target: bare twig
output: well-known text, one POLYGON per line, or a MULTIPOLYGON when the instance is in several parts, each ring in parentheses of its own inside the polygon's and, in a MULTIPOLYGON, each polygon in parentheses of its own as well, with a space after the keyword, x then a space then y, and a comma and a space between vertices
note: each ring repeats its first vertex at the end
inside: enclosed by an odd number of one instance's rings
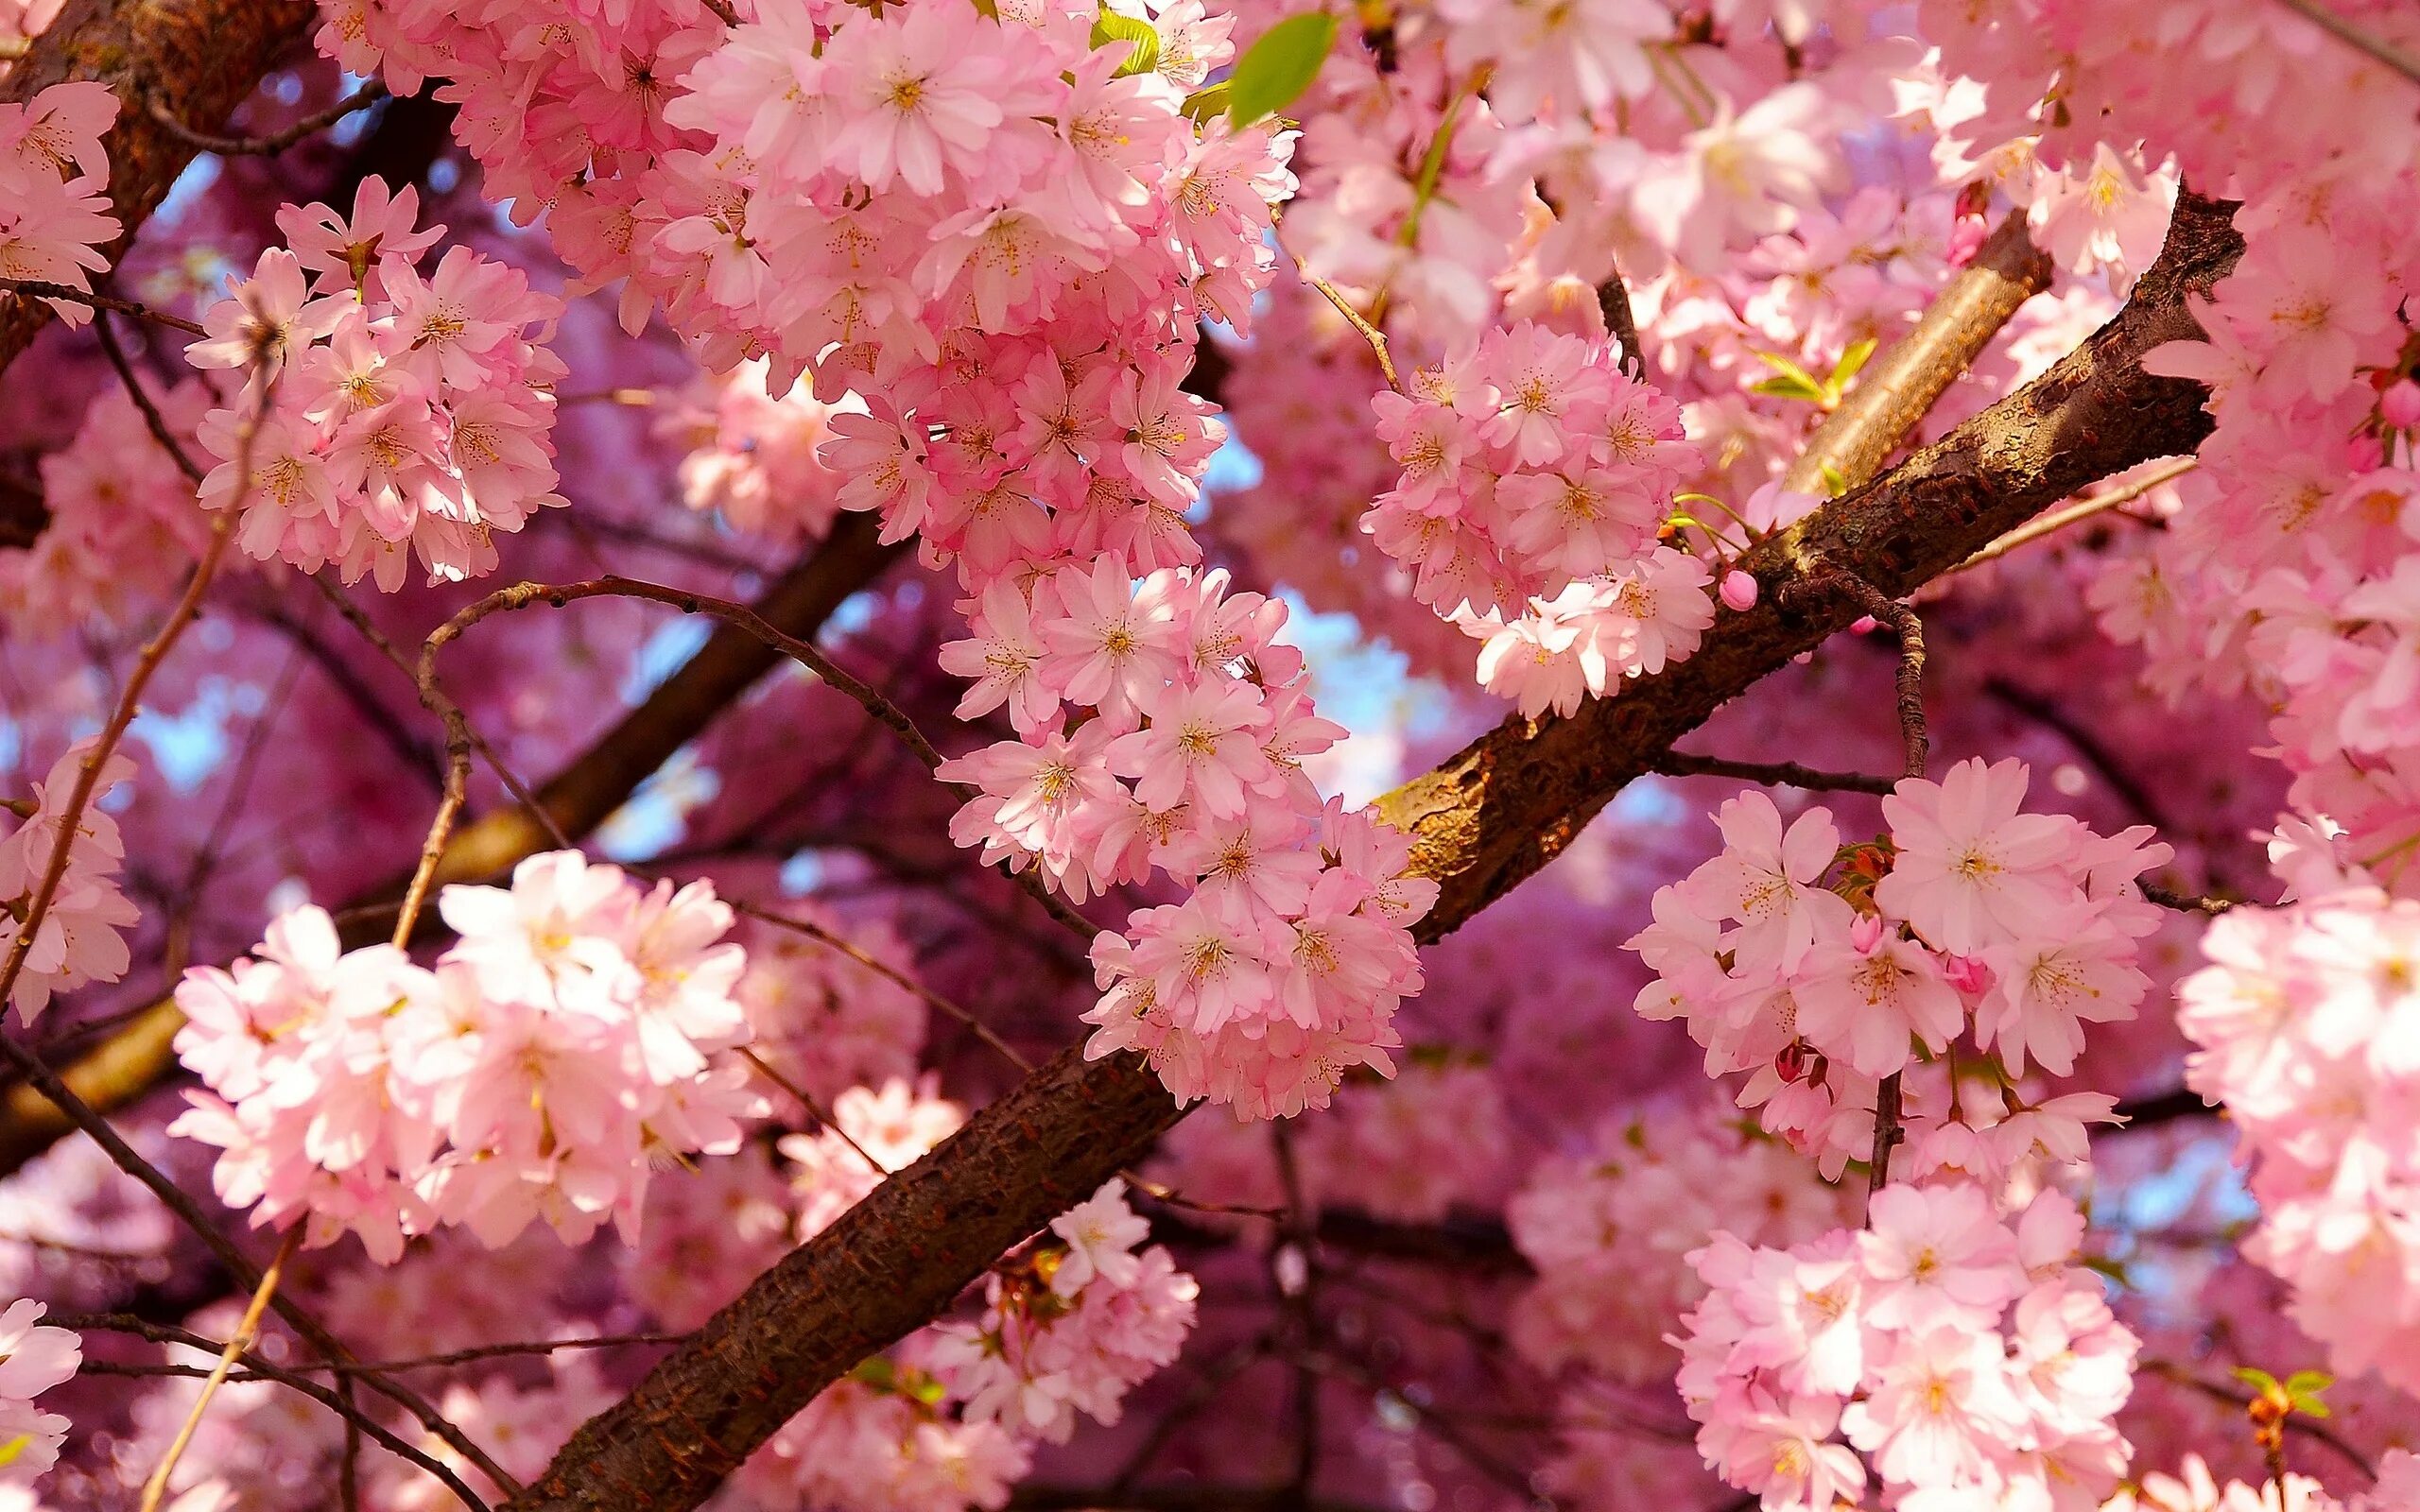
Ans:
POLYGON ((125 391, 143 416, 148 431, 190 482, 199 487, 206 476, 175 436, 134 371, 110 322, 110 313, 103 309, 95 311, 95 332, 105 355, 120 380, 125 391))
POLYGON ((1751 763, 1669 750, 1653 762, 1650 769, 1667 776, 1716 776, 1733 778, 1766 785, 1789 786, 1808 791, 1851 791, 1885 796, 1893 791, 1897 779, 1857 773, 1839 773, 1809 767, 1792 762, 1751 763))
MULTIPOLYGON (((284 1385, 335 1412, 352 1428, 442 1482, 469 1508, 486 1512, 486 1504, 451 1467, 406 1440, 352 1403, 347 1393, 353 1383, 348 1376, 334 1390, 254 1353, 241 1356, 241 1368, 226 1377, 233 1382, 267 1381, 284 1385)), ((182 1328, 158 1323, 128 1314, 59 1314, 48 1320, 59 1326, 78 1331, 100 1331, 124 1333, 156 1343, 180 1346, 209 1354, 222 1350, 223 1343, 182 1328)), ((203 1367, 174 1365, 132 1366, 87 1359, 79 1368, 88 1375, 180 1375, 207 1378, 203 1367)))
POLYGON ((298 1224, 291 1228, 259 1280, 237 1326, 220 1350, 217 1360, 189 1409, 187 1416, 142 1489, 138 1512, 155 1512, 165 1493, 169 1479, 203 1418, 211 1401, 235 1362, 249 1350, 257 1336, 263 1314, 277 1292, 285 1268, 299 1247, 307 1226, 298 1224))
POLYGON ((389 92, 382 80, 372 79, 346 98, 279 131, 259 137, 228 137, 199 131, 187 127, 156 94, 146 91, 144 101, 149 118, 173 139, 198 150, 223 156, 267 156, 278 154, 341 120, 386 99, 389 92))
POLYGON ((1882 462, 1921 421, 1949 385, 1978 357, 2020 305, 2048 284, 2052 270, 2049 258, 2031 242, 2023 210, 2013 213, 1987 239, 1973 260, 1946 284, 1910 333, 1872 359, 1853 388, 1824 421, 1784 477, 1783 487, 1794 491, 1825 495, 1836 481, 1853 490, 1877 472, 1882 462))
POLYGON ((199 323, 154 309, 135 301, 49 282, 0 277, 0 290, 25 298, 57 300, 119 314, 176 329, 197 336, 207 335, 207 330, 199 323))
POLYGON ((2313 23, 2333 37, 2406 77, 2420 82, 2420 59, 2346 19, 2318 0, 2277 0, 2282 5, 2313 23))
POLYGON ((2134 480, 2040 517, 1985 546, 1951 571, 1964 572, 1999 558, 2022 546, 2105 512, 2116 509, 2195 469, 2197 460, 2187 456, 2154 468, 2134 480))
POLYGON ((1298 264, 1300 275, 1323 297, 1360 335, 1369 346, 1390 388, 1401 393, 1401 385, 1391 356, 1388 339, 1383 333, 1357 309, 1345 295, 1325 279, 1313 274, 1298 264))
MULTIPOLYGON (((419 677, 424 697, 434 710, 448 702, 436 683, 435 662, 439 651, 486 617, 543 604, 561 609, 575 601, 602 597, 632 597, 671 606, 687 613, 703 613, 718 618, 801 663, 890 730, 929 768, 938 768, 944 759, 907 714, 880 692, 849 673, 813 644, 782 631, 747 606, 715 596, 610 574, 593 580, 558 584, 526 582, 497 591, 459 611, 427 638, 422 651, 419 677)), ((1011 871, 1010 879, 1061 923, 1089 942, 1098 930, 1050 891, 1034 871, 1011 871)))
MULTIPOLYGON (((1927 766, 1928 736, 1923 699, 1923 674, 1927 657, 1921 619, 1907 603, 1893 599, 1860 576, 1819 566, 1810 576, 1792 584, 1793 597, 1833 593, 1847 598, 1873 619, 1891 626, 1901 646, 1896 678, 1897 709, 1903 740, 1904 772, 1910 778, 1922 778, 1927 766)), ((1901 1123, 1901 1074, 1893 1072, 1877 1085, 1874 1138, 1869 1158, 1868 1204, 1888 1183, 1892 1151, 1905 1138, 1901 1123)))

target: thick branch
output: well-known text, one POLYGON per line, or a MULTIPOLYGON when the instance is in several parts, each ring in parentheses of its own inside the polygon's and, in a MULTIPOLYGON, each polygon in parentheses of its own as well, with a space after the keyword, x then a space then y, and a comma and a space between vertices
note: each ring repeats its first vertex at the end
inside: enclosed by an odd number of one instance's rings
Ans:
MULTIPOLYGON (((778 661, 780 654, 748 632, 728 626, 718 628, 700 651, 569 766, 539 790, 539 801, 564 834, 586 835, 620 806, 640 784, 778 661)), ((871 515, 842 515, 829 540, 773 585, 755 606, 763 619, 786 633, 810 638, 841 601, 863 587, 897 553, 875 542, 876 526, 871 515)), ((172 1002, 161 1002, 60 1073, 85 1101, 105 1112, 123 1106, 153 1087, 175 1068, 171 1040, 184 1020, 172 1002)), ((502 806, 454 834, 436 868, 435 884, 489 878, 555 843, 539 820, 518 805, 502 806)), ((9 1089, 0 1107, 0 1175, 14 1171, 72 1126, 35 1089, 22 1084, 9 1089)), ((349 925, 344 939, 350 948, 384 937, 376 917, 349 925)), ((372 892, 372 901, 400 898, 408 880, 406 874, 372 892)))
MULTIPOLYGON (((174 119, 200 131, 217 126, 252 92, 280 54, 302 36, 318 11, 308 0, 71 0, 0 84, 0 102, 24 102, 50 84, 91 79, 109 85, 121 100, 119 117, 104 142, 111 166, 109 196, 123 231, 105 250, 113 266, 197 150, 164 127, 143 103, 147 97, 174 119)), ((0 369, 21 353, 48 318, 48 307, 30 298, 0 297, 0 369)))
MULTIPOLYGON (((2241 249, 2225 206, 2184 196, 2166 250, 2119 317, 2052 370, 1873 486, 1840 499, 1746 558, 1765 589, 1754 610, 1722 615, 1694 657, 1567 719, 1510 720, 1438 769, 1380 799, 1381 813, 1415 834, 1414 867, 1444 885, 1421 937, 1435 940, 1541 867, 1619 789, 1717 708, 1858 617, 1856 605, 1831 598, 1784 614, 1775 589, 1819 561, 1900 597, 2076 488, 2152 457, 2190 451, 2209 431, 2198 386, 2144 374, 2137 359, 2153 346, 2200 334, 2184 299, 2224 274, 2241 249)), ((794 1413, 852 1366, 938 1314, 1000 1254, 1146 1153, 1181 1114, 1153 1074, 1131 1054, 1088 1063, 1070 1049, 774 1267, 653 1369, 623 1401, 584 1424, 509 1512, 668 1512, 694 1507, 794 1413)))

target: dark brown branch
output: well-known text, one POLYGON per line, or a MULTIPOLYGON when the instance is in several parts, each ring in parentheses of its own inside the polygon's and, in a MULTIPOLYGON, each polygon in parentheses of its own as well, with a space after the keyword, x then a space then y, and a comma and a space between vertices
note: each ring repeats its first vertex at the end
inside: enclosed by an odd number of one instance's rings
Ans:
POLYGON ((1854 791, 1880 796, 1892 793, 1898 779, 1865 774, 1834 772, 1809 767, 1794 762, 1751 763, 1669 750, 1651 764, 1650 770, 1665 776, 1715 776, 1732 778, 1764 785, 1795 787, 1806 791, 1854 791))
POLYGON ((389 96, 385 83, 374 78, 337 104, 302 119, 280 131, 257 137, 234 137, 216 135, 189 129, 156 94, 146 92, 144 104, 153 122, 175 140, 197 150, 226 156, 267 156, 278 154, 351 115, 370 108, 389 96))
MULTIPOLYGON (((1693 657, 1566 719, 1510 720, 1436 769, 1380 799, 1380 814, 1414 836, 1413 868, 1442 883, 1441 900, 1417 935, 1438 939, 1549 861, 1599 809, 1716 709, 1859 617, 1858 606, 1835 595, 1785 610, 1775 591, 1820 561, 1900 597, 2080 487, 2152 457, 2192 451, 2210 430, 2200 386, 2141 371, 2144 351, 2201 334, 2185 301, 2229 270, 2242 249, 2226 205, 2184 194, 2166 249, 2118 317, 2051 370, 1873 485, 1836 501, 1744 558, 1763 590, 1754 610, 1721 615, 1693 657)), ((792 1415, 849 1368, 934 1317, 996 1258, 1142 1156, 1181 1113, 1149 1068, 1129 1053, 1088 1063, 1073 1049, 1057 1057, 915 1165, 886 1182, 812 1242, 790 1253, 651 1370, 623 1401, 582 1425, 510 1512, 665 1512, 694 1507, 792 1415)))

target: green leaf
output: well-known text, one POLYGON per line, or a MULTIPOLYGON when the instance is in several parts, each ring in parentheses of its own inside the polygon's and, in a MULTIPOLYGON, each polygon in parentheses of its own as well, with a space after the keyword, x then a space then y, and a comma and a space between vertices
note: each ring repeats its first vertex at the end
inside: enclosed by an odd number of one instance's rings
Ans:
POLYGON ((1823 402, 1824 396, 1820 385, 1803 373, 1765 379, 1750 386, 1751 391, 1764 396, 1819 404, 1823 402))
POLYGON ((1104 9, 1098 16, 1092 29, 1091 43, 1096 50, 1122 41, 1131 44, 1131 53, 1116 71, 1116 77, 1155 72, 1161 60, 1158 33, 1149 21, 1104 9))
POLYGON ((1213 117, 1225 112, 1228 107, 1231 92, 1229 82, 1221 80, 1195 92, 1184 99, 1182 106, 1183 113, 1197 123, 1205 123, 1213 117))
POLYGON ((1301 96, 1310 87, 1334 43, 1339 27, 1335 17, 1322 11, 1290 16, 1261 36, 1237 61, 1229 79, 1229 115, 1236 126, 1248 126, 1278 112, 1301 96))
POLYGON ((1775 353, 1758 352, 1754 353, 1758 360, 1784 377, 1793 379, 1805 385, 1808 389, 1820 392, 1823 386, 1812 374, 1792 360, 1775 353))
POLYGON ((1827 460, 1822 464, 1821 472, 1828 496, 1837 498, 1850 491, 1847 477, 1835 463, 1827 460))
POLYGON ((2292 1373, 2284 1383, 2284 1388, 2290 1396, 2314 1395, 2330 1387, 2334 1383, 2334 1377, 2325 1371, 2306 1369, 2292 1373))
POLYGON ((1845 350, 1830 375, 1828 386, 1835 399, 1841 394, 1870 359, 1876 348, 1875 338, 1867 338, 1855 343, 1845 350))
POLYGON ((2270 1394, 2281 1392, 2283 1388, 2278 1381, 2267 1371, 2252 1366, 2237 1366, 2231 1373, 2235 1379, 2257 1392, 2270 1394))

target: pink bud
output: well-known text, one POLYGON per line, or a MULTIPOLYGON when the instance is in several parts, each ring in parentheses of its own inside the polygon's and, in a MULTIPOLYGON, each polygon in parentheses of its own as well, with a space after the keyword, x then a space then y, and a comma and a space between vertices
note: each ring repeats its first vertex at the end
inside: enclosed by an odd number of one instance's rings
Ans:
POLYGON ((1950 985, 1959 991, 1969 996, 1979 996, 1991 985, 1992 973, 1980 959, 1964 956, 1952 955, 1943 958, 1944 974, 1950 985))
POLYGON ((1758 583, 1753 576, 1741 570, 1734 569, 1725 575, 1719 590, 1721 602, 1735 611, 1747 611, 1757 600, 1758 583))
POLYGON ((2381 414, 2389 425, 2397 429, 2410 430, 2420 424, 2420 387, 2410 380, 2402 380, 2389 387, 2380 397, 2379 405, 2381 414))

